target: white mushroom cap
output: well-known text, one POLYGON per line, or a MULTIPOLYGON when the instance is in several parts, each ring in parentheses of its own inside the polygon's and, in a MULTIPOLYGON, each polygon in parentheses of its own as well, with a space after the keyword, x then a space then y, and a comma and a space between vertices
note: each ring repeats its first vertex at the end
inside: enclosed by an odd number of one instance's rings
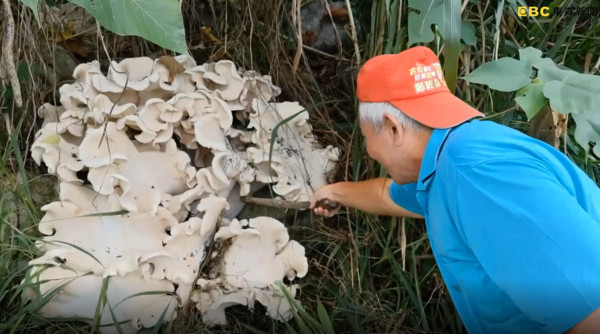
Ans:
MULTIPOLYGON (((183 152, 178 150, 174 141, 171 139, 165 144, 164 149, 139 151, 137 147, 127 140, 132 147, 126 152, 128 160, 117 160, 110 165, 91 168, 88 174, 88 178, 96 191, 102 194, 112 194, 118 187, 123 192, 119 194, 122 206, 126 209, 133 212, 147 212, 153 215, 160 204, 163 194, 176 195, 185 192, 188 184, 192 184, 195 176, 195 170, 190 164, 190 157, 183 152)), ((82 159, 83 163, 87 163, 86 159, 82 159)))
POLYGON ((60 130, 64 131, 64 126, 59 123, 47 123, 36 135, 36 139, 32 146, 32 157, 38 165, 43 161, 47 167, 50 174, 57 174, 61 180, 80 183, 83 182, 76 177, 76 172, 81 170, 85 166, 77 157, 79 150, 77 145, 67 141, 60 136, 60 130))
POLYGON ((284 225, 273 218, 265 217, 259 217, 246 221, 232 220, 228 225, 221 227, 215 235, 215 240, 220 241, 232 238, 232 243, 225 252, 221 265, 222 271, 216 274, 217 279, 197 281, 202 288, 192 299, 198 302, 197 307, 203 316, 203 322, 214 325, 226 323, 225 308, 236 304, 247 305, 251 309, 256 299, 267 308, 267 313, 276 320, 287 320, 292 316, 291 307, 276 283, 286 276, 290 279, 307 274, 308 263, 304 253, 304 248, 295 241, 289 241, 289 236, 284 225))
POLYGON ((210 196, 201 200, 199 206, 198 204, 197 210, 205 213, 202 219, 202 224, 200 227, 200 236, 207 237, 215 232, 218 219, 223 213, 225 211, 229 209, 229 206, 226 198, 218 197, 214 195, 210 195, 210 196))
MULTIPOLYGON (((145 281, 138 272, 126 276, 109 278, 106 296, 108 303, 112 309, 112 314, 108 307, 102 309, 100 320, 100 333, 117 333, 117 329, 110 325, 114 324, 113 313, 118 322, 126 322, 119 327, 125 333, 135 333, 139 329, 153 327, 166 309, 164 320, 168 321, 174 320, 177 301, 175 296, 167 294, 174 291, 174 287, 171 282, 164 280, 157 280, 145 281), (164 291, 164 294, 143 294, 147 291, 164 291)), ((103 278, 93 275, 80 274, 57 266, 46 268, 40 266, 32 276, 34 282, 39 282, 40 291, 42 295, 56 291, 56 295, 46 304, 40 310, 41 315, 49 318, 64 317, 72 317, 93 319, 96 312, 96 307, 102 290, 103 278)), ((30 299, 35 298, 35 294, 31 290, 28 294, 30 299)))
POLYGON ((254 303, 254 299, 251 299, 253 290, 241 289, 235 289, 225 285, 221 287, 212 286, 208 286, 207 291, 196 291, 192 297, 192 300, 197 303, 197 308, 200 312, 202 317, 202 322, 210 326, 219 325, 226 325, 227 321, 225 309, 231 306, 238 305, 248 306, 254 303))
POLYGON ((258 146, 247 149, 248 160, 257 166, 256 179, 261 182, 275 182, 274 191, 288 200, 305 201, 309 199, 313 190, 326 183, 325 175, 333 166, 339 154, 339 150, 322 149, 312 135, 310 126, 307 122, 308 114, 298 103, 287 103, 266 104, 254 99, 253 107, 254 113, 250 114, 250 122, 249 127, 257 129, 251 140, 258 146), (280 125, 273 147, 272 157, 269 161, 272 132, 279 123, 280 125), (286 123, 282 123, 285 119, 289 119, 286 123))
MULTIPOLYGON (((221 60, 214 65, 214 71, 221 77, 225 79, 225 83, 219 83, 220 87, 216 88, 215 91, 219 94, 220 98, 226 101, 233 101, 238 99, 244 86, 244 80, 238 73, 236 67, 234 63, 228 60, 221 60)), ((204 74, 206 75, 211 72, 204 74)))
POLYGON ((157 59, 154 62, 154 71, 158 76, 157 82, 161 90, 172 92, 180 92, 189 93, 194 91, 196 87, 195 83, 192 80, 192 76, 185 70, 195 67, 195 61, 189 56, 182 55, 172 58, 180 64, 184 71, 180 73, 172 73, 173 69, 167 67, 157 59))
POLYGON ((135 104, 131 103, 127 103, 119 105, 115 105, 106 95, 99 94, 101 95, 97 95, 91 104, 91 109, 92 116, 95 122, 99 124, 104 123, 107 118, 113 119, 117 119, 121 118, 126 115, 131 115, 135 113, 137 109, 135 104))
POLYGON ((119 211, 120 207, 106 207, 101 209, 119 209, 110 211, 100 211, 94 208, 94 200, 110 203, 104 196, 99 196, 89 188, 63 183, 61 187, 61 202, 54 202, 44 206, 42 210, 46 212, 39 224, 39 229, 42 234, 46 235, 40 245, 41 249, 47 251, 55 249, 69 249, 63 253, 62 262, 68 267, 83 273, 91 271, 98 275, 113 275, 117 272, 124 274, 137 270, 138 266, 137 259, 147 253, 162 249, 163 245, 168 239, 168 234, 164 231, 178 223, 166 209, 160 208, 155 216, 151 217, 146 213, 111 214, 103 216, 97 216, 102 213, 119 211), (132 267, 122 268, 126 263, 132 264, 132 267), (148 219, 152 219, 153 224, 148 224, 148 219), (135 261, 131 261, 128 256, 133 257, 135 261), (143 235, 138 232, 144 230, 143 235))
POLYGON ((148 57, 138 57, 136 58, 127 58, 118 63, 112 61, 107 74, 107 79, 111 80, 118 84, 121 88, 126 86, 134 90, 139 91, 147 89, 151 82, 156 82, 158 79, 158 74, 152 72, 154 60, 148 57))
MULTIPOLYGON (((120 307, 113 310, 120 321, 131 319, 132 327, 139 328, 153 326, 164 309, 168 304, 167 321, 173 318, 178 301, 173 295, 155 295, 151 298, 131 298, 129 302, 122 301, 129 296, 146 291, 163 291, 169 293, 174 291, 174 283, 180 287, 175 291, 182 302, 186 302, 204 254, 203 248, 209 236, 201 237, 199 228, 192 223, 188 233, 168 235, 167 230, 175 231, 180 225, 166 209, 160 208, 153 219, 147 213, 102 215, 103 210, 120 210, 118 202, 97 194, 84 187, 61 183, 61 201, 44 206, 45 215, 39 225, 40 232, 47 235, 37 247, 46 252, 42 257, 31 261, 31 265, 53 265, 37 278, 42 284, 42 294, 64 283, 67 294, 51 300, 42 310, 44 316, 79 316, 93 318, 96 306, 84 308, 81 303, 93 304, 89 298, 98 298, 103 277, 110 277, 108 296, 113 306, 122 303, 120 307), (85 276, 89 272, 96 274, 85 276)), ((113 319, 103 313, 102 322, 113 319)))
POLYGON ((57 107, 53 105, 48 103, 44 103, 43 105, 39 107, 37 112, 38 116, 44 120, 42 126, 43 127, 48 123, 57 123, 61 114, 65 111, 65 107, 61 106, 57 107))
POLYGON ((239 103, 243 106, 249 108, 251 105, 253 100, 256 99, 266 102, 270 101, 281 93, 281 89, 273 84, 270 76, 266 75, 262 76, 255 71, 246 71, 243 75, 246 79, 239 98, 239 103))
POLYGON ((224 130, 220 127, 220 120, 217 114, 206 114, 197 118, 196 122, 194 124, 194 131, 197 142, 201 145, 208 148, 219 151, 225 151, 227 150, 224 130))
POLYGON ((131 153, 135 151, 135 147, 124 132, 117 130, 116 124, 112 122, 108 122, 105 127, 93 128, 88 128, 86 135, 79 148, 80 150, 79 156, 82 161, 87 167, 91 168, 111 165, 117 161, 123 160, 124 161, 128 160, 131 153))
MULTIPOLYGON (((98 61, 80 65, 73 71, 76 82, 60 87, 61 107, 46 105, 38 111, 45 121, 32 148, 32 156, 38 164, 43 161, 60 180, 60 201, 44 205, 39 230, 44 235, 35 246, 43 253, 31 262, 31 274, 48 267, 37 279, 48 278, 44 290, 63 284, 67 293, 50 302, 41 313, 61 317, 78 314, 92 318, 95 309, 83 307, 79 301, 98 297, 103 278, 109 280, 109 302, 116 307, 117 319, 130 322, 124 332, 154 325, 166 306, 168 320, 174 319, 176 307, 186 305, 210 241, 231 239, 222 245, 222 256, 211 270, 208 277, 197 282, 203 288, 193 296, 206 322, 226 322, 224 309, 237 303, 253 308, 256 300, 266 306, 268 316, 287 321, 293 313, 276 281, 306 276, 308 265, 303 246, 291 240, 284 225, 266 216, 239 222, 235 217, 243 205, 239 198, 268 183, 273 185, 275 192, 289 200, 307 200, 314 188, 326 183, 325 174, 332 169, 340 152, 332 147, 322 148, 317 142, 308 121, 309 114, 296 102, 270 103, 282 91, 271 82, 271 77, 237 69, 230 60, 198 66, 189 55, 159 60, 142 57, 112 62, 105 76, 98 61), (133 293, 143 293, 163 288, 169 294, 147 295, 156 298, 122 300, 133 293), (295 115, 286 125, 281 121, 295 115), (270 143, 276 128, 275 142, 270 143), (268 157, 272 145, 273 157, 268 157), (77 179, 86 174, 86 180, 77 179)), ((101 321, 112 321, 104 310, 101 321)), ((290 292, 293 297, 297 287, 290 285, 290 292)), ((117 331, 109 326, 102 331, 117 331)))

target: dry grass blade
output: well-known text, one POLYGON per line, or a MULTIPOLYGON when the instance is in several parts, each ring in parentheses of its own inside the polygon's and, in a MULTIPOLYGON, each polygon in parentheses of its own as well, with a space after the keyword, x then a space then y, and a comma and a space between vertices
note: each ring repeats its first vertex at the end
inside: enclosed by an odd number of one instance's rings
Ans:
POLYGON ((293 17, 295 18, 296 28, 297 43, 297 47, 293 62, 292 71, 294 74, 297 72, 300 61, 302 54, 302 43, 303 45, 302 36, 302 27, 301 6, 302 0, 293 0, 293 9, 294 13, 293 17))
POLYGON ((402 218, 401 219, 401 231, 400 248, 402 259, 402 266, 403 270, 406 270, 406 250, 407 246, 406 231, 406 222, 404 217, 402 218))

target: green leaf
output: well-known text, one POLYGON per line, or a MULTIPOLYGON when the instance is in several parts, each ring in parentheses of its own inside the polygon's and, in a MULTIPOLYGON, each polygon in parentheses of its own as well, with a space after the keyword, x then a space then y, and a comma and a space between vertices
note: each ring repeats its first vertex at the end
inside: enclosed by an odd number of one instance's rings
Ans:
POLYGON ((408 19, 408 31, 409 37, 408 42, 408 46, 418 43, 424 43, 432 41, 434 37, 431 26, 435 24, 439 27, 443 25, 443 11, 442 0, 432 0, 428 1, 422 0, 408 0, 408 6, 413 9, 409 14, 408 19))
POLYGON ((555 80, 562 81, 567 75, 571 73, 575 73, 574 71, 561 69, 549 58, 542 58, 533 62, 533 66, 538 69, 538 78, 543 82, 549 82, 555 80))
POLYGON ((454 94, 458 72, 458 62, 460 51, 461 14, 461 4, 460 0, 446 0, 443 2, 444 6, 444 26, 445 30, 444 41, 444 75, 449 90, 454 94))
POLYGON ((545 83, 543 93, 550 101, 551 107, 556 111, 567 114, 578 114, 590 112, 595 112, 600 113, 600 76, 581 74, 576 72, 572 72, 567 74, 562 81, 555 80, 545 83))
POLYGON ((132 35, 139 36, 165 48, 181 54, 187 54, 182 14, 177 0, 68 0, 86 9, 102 26, 119 35, 132 35))
POLYGON ((35 18, 38 24, 41 25, 41 22, 39 16, 39 4, 40 0, 20 0, 21 3, 26 6, 30 8, 33 12, 35 18))
POLYGON ((532 119, 548 102, 548 100, 543 94, 544 84, 537 82, 529 85, 523 88, 515 99, 516 103, 523 109, 527 116, 528 121, 532 119))
POLYGON ((506 92, 515 91, 531 83, 531 79, 528 74, 530 73, 530 67, 524 62, 508 57, 504 57, 497 60, 486 63, 480 66, 464 78, 465 79, 473 83, 484 84, 495 90, 506 92))
POLYGON ((525 62, 528 66, 533 66, 533 64, 537 63, 542 60, 542 51, 536 48, 530 46, 526 48, 518 50, 519 54, 519 58, 521 62, 525 62))
POLYGON ((464 20, 461 24, 461 38, 464 43, 471 46, 475 46, 477 43, 476 30, 474 25, 470 22, 464 22, 464 20))
MULTIPOLYGON (((418 43, 425 43, 433 41, 435 36, 432 31, 432 25, 436 25, 439 33, 442 37, 446 38, 446 30, 444 22, 444 6, 442 0, 408 0, 408 6, 412 9, 408 17, 408 46, 418 43)), ((461 22, 460 35, 461 39, 468 45, 475 45, 477 40, 475 33, 475 26, 469 22, 461 22)), ((457 1, 455 0, 447 0, 450 1, 457 1)))
POLYGON ((579 114, 572 115, 576 125, 574 136, 577 142, 588 152, 591 146, 590 142, 596 143, 594 144, 593 151, 595 155, 600 156, 600 110, 596 110, 579 114))
POLYGON ((44 74, 43 70, 42 69, 39 65, 35 64, 31 64, 24 62, 22 62, 18 64, 17 69, 17 78, 18 78, 20 82, 29 82, 33 79, 32 74, 44 74))

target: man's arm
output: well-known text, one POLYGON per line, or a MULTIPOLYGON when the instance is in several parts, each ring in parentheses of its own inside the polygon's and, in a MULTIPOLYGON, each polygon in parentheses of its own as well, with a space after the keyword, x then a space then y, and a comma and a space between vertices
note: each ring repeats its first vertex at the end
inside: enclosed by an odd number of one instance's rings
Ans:
POLYGON ((352 207, 362 211, 378 215, 407 217, 414 218, 422 218, 422 216, 398 206, 391 198, 389 192, 392 180, 388 178, 378 178, 364 181, 354 182, 342 182, 326 185, 317 190, 311 199, 311 208, 313 208, 316 214, 331 217, 337 211, 316 206, 317 201, 324 200, 332 202, 337 202, 344 206, 352 207))

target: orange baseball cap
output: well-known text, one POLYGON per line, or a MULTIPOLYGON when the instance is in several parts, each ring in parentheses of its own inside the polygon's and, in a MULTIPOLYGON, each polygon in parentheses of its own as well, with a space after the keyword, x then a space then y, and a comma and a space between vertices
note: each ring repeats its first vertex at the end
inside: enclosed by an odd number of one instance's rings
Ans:
POLYGON ((439 60, 435 54, 427 47, 417 46, 395 54, 379 55, 367 61, 359 71, 357 79, 357 99, 362 102, 387 102, 393 105, 415 120, 431 128, 449 128, 475 117, 480 117, 485 115, 461 100, 451 93, 447 87, 439 60))

